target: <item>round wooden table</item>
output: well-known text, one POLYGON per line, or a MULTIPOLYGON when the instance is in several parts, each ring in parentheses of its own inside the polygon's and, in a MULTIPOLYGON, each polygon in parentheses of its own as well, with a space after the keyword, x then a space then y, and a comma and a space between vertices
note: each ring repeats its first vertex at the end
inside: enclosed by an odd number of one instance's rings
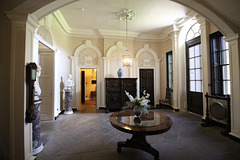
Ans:
POLYGON ((170 129, 172 125, 172 121, 169 117, 158 112, 150 111, 149 110, 149 114, 145 114, 140 117, 141 118, 135 117, 133 110, 129 110, 127 111, 122 111, 113 113, 110 117, 110 122, 112 126, 121 131, 126 132, 132 134, 132 138, 131 139, 127 139, 127 141, 118 142, 117 146, 117 150, 120 154, 121 150, 121 147, 125 147, 136 148, 142 150, 151 154, 154 156, 155 160, 159 160, 159 152, 150 145, 146 140, 146 135, 153 135, 160 134, 166 132, 170 129))

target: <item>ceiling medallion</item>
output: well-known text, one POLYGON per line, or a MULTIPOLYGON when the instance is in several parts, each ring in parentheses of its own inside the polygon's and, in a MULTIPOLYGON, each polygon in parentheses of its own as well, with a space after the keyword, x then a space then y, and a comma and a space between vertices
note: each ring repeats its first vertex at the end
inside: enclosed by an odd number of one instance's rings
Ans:
POLYGON ((121 21, 122 20, 127 20, 125 19, 129 20, 132 20, 133 19, 135 15, 135 11, 128 9, 121 9, 118 13, 118 15, 121 21))

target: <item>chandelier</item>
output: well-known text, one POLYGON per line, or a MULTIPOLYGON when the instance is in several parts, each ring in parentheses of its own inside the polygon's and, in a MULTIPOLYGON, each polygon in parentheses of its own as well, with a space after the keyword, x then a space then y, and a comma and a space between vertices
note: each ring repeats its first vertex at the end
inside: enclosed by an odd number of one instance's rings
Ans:
POLYGON ((135 14, 136 13, 132 10, 128 9, 121 9, 118 13, 118 14, 120 18, 120 20, 126 20, 126 50, 124 54, 123 55, 123 59, 122 64, 123 62, 123 67, 131 67, 132 65, 132 59, 128 50, 128 32, 127 34, 128 30, 128 20, 132 20, 134 18, 135 14))

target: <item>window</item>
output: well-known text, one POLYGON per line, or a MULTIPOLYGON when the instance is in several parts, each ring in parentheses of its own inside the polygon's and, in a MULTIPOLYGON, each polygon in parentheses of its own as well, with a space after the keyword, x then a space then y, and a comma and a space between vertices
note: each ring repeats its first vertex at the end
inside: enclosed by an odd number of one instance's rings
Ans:
POLYGON ((189 29, 189 30, 186 37, 186 41, 188 41, 197 37, 201 35, 200 24, 196 23, 189 29))
POLYGON ((191 41, 189 41, 187 42, 188 48, 187 46, 188 51, 187 54, 188 68, 189 86, 189 91, 194 92, 202 92, 202 61, 201 48, 200 37, 196 38, 191 41))
POLYGON ((210 46, 211 56, 210 54, 211 62, 211 72, 212 90, 212 94, 217 95, 225 95, 230 94, 230 78, 229 59, 229 54, 228 43, 224 41, 222 33, 218 31, 210 35, 210 46))
POLYGON ((173 72, 172 67, 173 69, 172 65, 173 67, 172 58, 172 51, 168 52, 166 54, 167 59, 166 57, 167 65, 167 88, 169 89, 173 89, 173 72))

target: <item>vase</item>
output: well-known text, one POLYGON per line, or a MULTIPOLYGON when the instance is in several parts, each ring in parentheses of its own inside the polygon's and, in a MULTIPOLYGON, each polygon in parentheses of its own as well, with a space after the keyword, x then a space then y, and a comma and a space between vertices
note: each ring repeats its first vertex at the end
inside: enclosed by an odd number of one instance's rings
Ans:
POLYGON ((142 114, 142 110, 139 110, 134 108, 134 114, 136 117, 140 117, 142 114))
POLYGON ((118 73, 117 71, 118 78, 123 78, 124 76, 124 72, 121 67, 120 69, 119 67, 118 73))

